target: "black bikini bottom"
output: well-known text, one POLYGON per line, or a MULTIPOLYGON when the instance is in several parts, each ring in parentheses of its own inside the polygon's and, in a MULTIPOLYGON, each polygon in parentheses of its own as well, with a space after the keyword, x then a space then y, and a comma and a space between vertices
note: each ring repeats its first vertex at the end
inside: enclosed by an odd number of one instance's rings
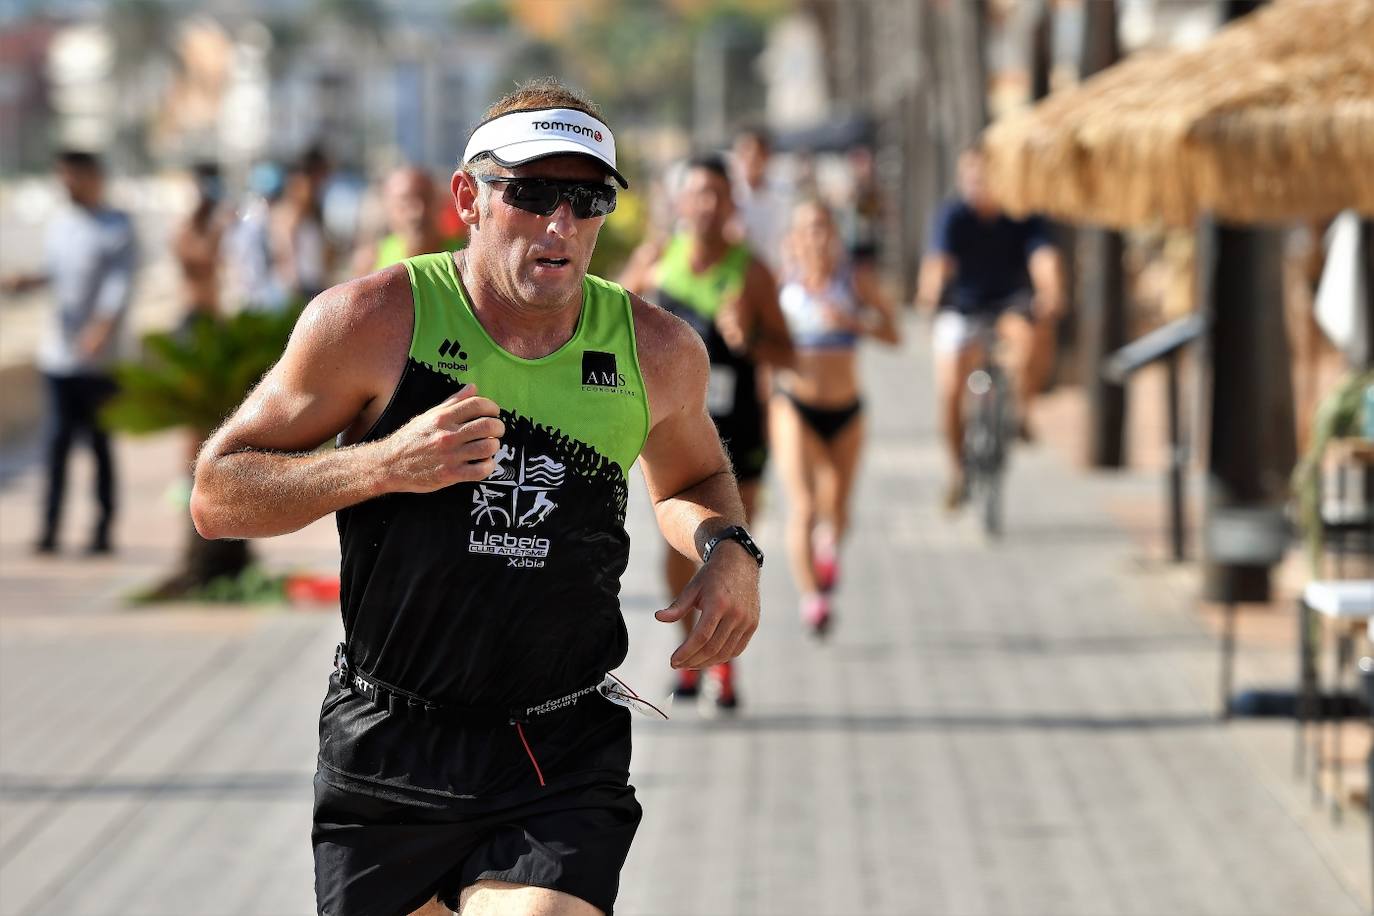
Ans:
POLYGON ((807 404, 788 392, 780 390, 779 393, 789 401, 796 410, 803 423, 813 431, 825 442, 830 442, 856 417, 863 411, 862 399, 856 398, 851 404, 838 408, 823 408, 807 404))

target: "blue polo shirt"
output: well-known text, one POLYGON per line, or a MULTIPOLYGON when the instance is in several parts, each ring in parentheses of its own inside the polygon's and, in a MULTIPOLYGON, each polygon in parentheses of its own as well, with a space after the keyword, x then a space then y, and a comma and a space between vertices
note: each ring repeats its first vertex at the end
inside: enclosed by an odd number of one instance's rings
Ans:
POLYGON ((965 314, 1000 309, 1010 297, 1031 291, 1031 283, 1027 268, 1028 259, 1037 248, 1051 243, 1044 219, 1037 216, 1016 220, 1001 214, 991 220, 984 220, 964 201, 956 198, 946 202, 935 216, 930 233, 930 252, 948 255, 956 262, 955 274, 942 300, 942 306, 965 314))

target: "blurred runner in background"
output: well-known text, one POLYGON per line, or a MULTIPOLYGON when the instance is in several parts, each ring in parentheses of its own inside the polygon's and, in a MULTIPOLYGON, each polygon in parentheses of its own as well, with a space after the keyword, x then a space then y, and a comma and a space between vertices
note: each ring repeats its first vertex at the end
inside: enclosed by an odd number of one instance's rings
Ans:
MULTIPOLYGON (((708 407, 737 478, 747 520, 752 520, 767 458, 767 436, 757 374, 760 365, 787 366, 795 357, 779 305, 774 277, 761 259, 744 242, 731 242, 727 232, 735 212, 729 172, 723 157, 703 154, 687 163, 678 199, 679 231, 663 244, 647 243, 635 252, 621 280, 628 290, 639 292, 691 325, 705 342, 711 365, 708 407)), ((723 664, 712 670, 707 689, 716 709, 730 710, 739 705, 732 664, 723 664)), ((695 572, 694 561, 669 548, 664 569, 670 593, 678 594, 695 572)), ((680 669, 674 689, 674 698, 695 698, 699 687, 698 671, 680 669)), ((682 620, 685 631, 692 626, 690 615, 682 620)))
POLYGON ((358 276, 393 265, 407 258, 421 254, 460 250, 466 243, 465 235, 446 234, 441 230, 438 214, 441 198, 430 175, 419 167, 405 166, 395 170, 383 181, 382 200, 388 232, 379 239, 357 246, 352 259, 352 274, 358 276))
POLYGON ((779 296, 796 351, 795 368, 779 370, 770 426, 778 467, 788 498, 787 544, 794 577, 801 595, 801 619, 816 635, 824 635, 832 622, 831 593, 838 579, 839 548, 847 528, 849 498, 858 465, 865 427, 859 388, 857 346, 865 335, 893 345, 900 341, 893 308, 870 264, 847 264, 833 214, 823 202, 814 199, 801 202, 794 210, 787 242, 791 271, 779 296))

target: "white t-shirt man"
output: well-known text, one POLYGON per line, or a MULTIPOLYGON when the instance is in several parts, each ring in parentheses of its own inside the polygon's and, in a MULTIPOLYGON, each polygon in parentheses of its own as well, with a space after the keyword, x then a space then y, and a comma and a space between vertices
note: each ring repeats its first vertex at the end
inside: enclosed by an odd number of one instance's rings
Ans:
POLYGON ((48 326, 38 351, 38 369, 50 376, 104 375, 120 354, 122 326, 132 297, 136 262, 136 235, 128 213, 110 208, 88 209, 74 204, 65 208, 49 223, 45 241, 45 266, 53 301, 48 326), (93 319, 114 318, 117 329, 98 352, 86 356, 77 345, 82 331, 93 319))

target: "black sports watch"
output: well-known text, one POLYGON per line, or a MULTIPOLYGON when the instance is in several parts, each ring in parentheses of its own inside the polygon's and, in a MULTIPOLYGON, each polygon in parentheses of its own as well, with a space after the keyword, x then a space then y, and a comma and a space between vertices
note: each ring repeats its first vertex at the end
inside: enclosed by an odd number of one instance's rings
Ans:
POLYGON ((736 541, 749 553, 761 568, 764 562, 764 555, 748 533, 742 526, 735 525, 726 528, 711 537, 706 543, 702 552, 703 563, 708 562, 716 547, 721 543, 728 540, 736 541))

